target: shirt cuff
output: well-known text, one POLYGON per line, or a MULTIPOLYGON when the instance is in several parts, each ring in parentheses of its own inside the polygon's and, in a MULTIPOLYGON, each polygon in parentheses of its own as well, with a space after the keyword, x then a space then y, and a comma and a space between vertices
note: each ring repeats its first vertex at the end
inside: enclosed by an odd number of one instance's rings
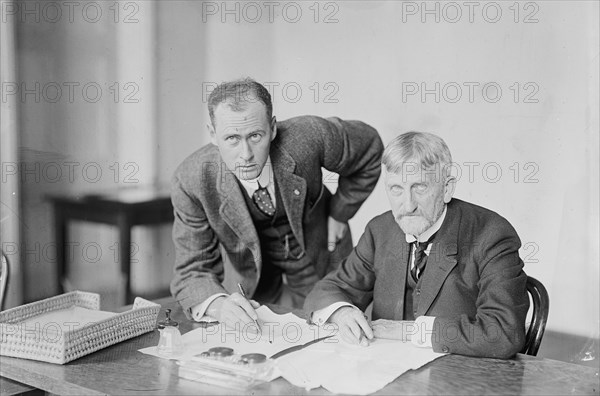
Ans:
POLYGON ((421 316, 415 319, 415 331, 411 338, 411 341, 415 346, 432 348, 432 338, 433 328, 435 317, 431 316, 421 316))
POLYGON ((338 309, 345 306, 355 307, 351 304, 346 302, 336 302, 320 310, 313 312, 311 316, 311 321, 316 324, 320 326, 326 323, 330 316, 338 309))
POLYGON ((208 298, 203 302, 194 306, 190 309, 193 320, 197 322, 213 322, 217 320, 212 317, 204 314, 207 310, 209 305, 217 298, 223 296, 228 296, 224 293, 218 293, 213 295, 208 298))

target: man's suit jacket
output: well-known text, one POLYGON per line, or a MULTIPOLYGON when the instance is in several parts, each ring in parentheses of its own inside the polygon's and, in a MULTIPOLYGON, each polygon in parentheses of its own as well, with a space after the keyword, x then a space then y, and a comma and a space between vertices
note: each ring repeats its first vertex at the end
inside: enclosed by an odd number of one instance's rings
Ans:
MULTIPOLYGON (((520 239, 509 222, 493 211, 453 198, 448 205, 445 219, 432 244, 425 271, 415 292, 418 300, 415 317, 424 315, 436 317, 432 335, 433 351, 505 358, 512 356, 522 348, 524 341, 525 318, 529 305, 523 264, 518 254, 520 239)), ((339 268, 320 281, 306 299, 305 309, 310 312, 322 309, 335 302, 342 301, 354 304, 363 311, 372 300, 373 304, 372 319, 403 320, 405 291, 410 249, 404 234, 389 211, 373 219, 368 225, 357 246, 339 268)))
MULTIPOLYGON (((277 136, 271 144, 270 154, 274 175, 282 201, 276 204, 284 206, 293 232, 303 251, 313 261, 320 278, 330 271, 327 247, 327 216, 343 222, 348 221, 374 189, 380 174, 380 162, 383 146, 376 130, 360 121, 343 121, 337 118, 324 119, 312 116, 301 116, 277 123, 277 136), (321 166, 339 174, 338 190, 333 196, 323 184, 321 166)), ((191 307, 202 302, 213 294, 237 292, 237 282, 241 283, 250 297, 258 285, 262 264, 259 238, 238 182, 233 174, 221 160, 218 149, 215 145, 207 145, 190 155, 176 170, 172 183, 172 199, 175 215, 173 237, 176 249, 175 274, 170 290, 189 317, 191 307)), ((353 248, 349 240, 346 254, 353 248)))

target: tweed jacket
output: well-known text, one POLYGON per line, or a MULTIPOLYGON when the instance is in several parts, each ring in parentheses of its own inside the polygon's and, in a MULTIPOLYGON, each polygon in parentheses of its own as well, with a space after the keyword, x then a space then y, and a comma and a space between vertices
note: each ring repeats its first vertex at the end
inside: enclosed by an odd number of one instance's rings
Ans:
MULTIPOLYGON (((507 358, 521 350, 524 342, 525 317, 529 307, 523 263, 518 254, 520 239, 508 221, 490 210, 453 198, 447 206, 447 214, 433 242, 423 275, 413 294, 416 313, 415 317, 426 315, 435 317, 432 339, 433 351, 456 353, 465 355, 507 358)), ((339 268, 317 283, 305 301, 305 311, 314 312, 339 301, 351 303, 363 310, 373 301, 372 319, 403 320, 406 282, 410 251, 405 235, 395 221, 393 213, 389 211, 371 220, 357 246, 339 268)))
MULTIPOLYGON (((383 145, 376 130, 360 121, 343 121, 338 118, 322 118, 314 116, 301 116, 277 123, 277 137, 271 142, 270 155, 274 175, 282 201, 276 204, 284 206, 293 233, 303 251, 311 260, 320 278, 330 271, 327 244, 327 219, 329 215, 339 221, 346 222, 353 216, 375 187, 381 171, 380 164, 383 145), (333 196, 323 184, 322 167, 339 174, 338 189, 333 196)), ((230 293, 237 290, 237 282, 241 283, 250 297, 254 294, 261 275, 262 262, 259 238, 239 185, 234 175, 221 160, 217 146, 208 144, 189 156, 177 169, 172 180, 172 200, 175 215, 173 235, 176 250, 174 277, 171 283, 171 292, 189 317, 191 308, 217 293, 230 293)), ((346 254, 353 248, 349 242, 346 254)))

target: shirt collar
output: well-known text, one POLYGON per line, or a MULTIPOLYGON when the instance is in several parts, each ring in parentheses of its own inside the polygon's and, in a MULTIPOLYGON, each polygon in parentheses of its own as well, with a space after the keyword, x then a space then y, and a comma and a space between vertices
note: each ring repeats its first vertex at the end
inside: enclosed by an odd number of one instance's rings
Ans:
POLYGON ((259 182, 261 187, 269 187, 272 183, 274 179, 272 166, 271 161, 269 156, 263 168, 261 174, 257 178, 248 180, 238 179, 247 190, 256 191, 259 187, 259 182))
POLYGON ((443 212, 436 222, 429 228, 419 235, 415 236, 410 234, 405 234, 406 240, 408 244, 412 243, 416 241, 423 242, 427 241, 430 237, 440 229, 445 217, 447 210, 447 205, 445 205, 443 212))

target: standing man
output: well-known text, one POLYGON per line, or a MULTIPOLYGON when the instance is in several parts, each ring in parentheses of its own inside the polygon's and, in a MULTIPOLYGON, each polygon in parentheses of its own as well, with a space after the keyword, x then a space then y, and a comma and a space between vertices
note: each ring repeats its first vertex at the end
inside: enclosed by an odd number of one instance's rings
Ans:
POLYGON ((311 116, 304 116, 278 122, 272 114, 271 96, 265 87, 249 78, 220 84, 208 97, 208 106, 211 122, 207 126, 212 144, 206 145, 185 159, 176 171, 172 183, 172 198, 175 214, 173 237, 176 249, 175 275, 171 285, 171 292, 189 317, 199 321, 205 314, 231 327, 253 323, 256 305, 237 292, 239 283, 248 297, 261 303, 275 303, 299 308, 315 283, 335 267, 353 249, 347 223, 374 189, 380 174, 380 163, 383 146, 375 129, 361 122, 311 116), (333 196, 322 182, 322 167, 340 175, 337 191, 333 196))
POLYGON ((409 132, 398 136, 385 149, 382 162, 385 169, 385 187, 392 210, 376 217, 369 223, 357 246, 340 267, 318 283, 306 300, 305 307, 312 315, 312 320, 319 324, 329 322, 337 325, 342 338, 352 343, 368 344, 372 337, 410 339, 416 345, 432 347, 435 352, 506 358, 520 351, 525 341, 525 319, 529 304, 523 263, 519 257, 520 238, 508 221, 490 210, 453 198, 456 179, 449 174, 452 163, 450 151, 442 139, 430 133, 409 132), (372 301, 374 322, 371 327, 362 313, 372 301))

